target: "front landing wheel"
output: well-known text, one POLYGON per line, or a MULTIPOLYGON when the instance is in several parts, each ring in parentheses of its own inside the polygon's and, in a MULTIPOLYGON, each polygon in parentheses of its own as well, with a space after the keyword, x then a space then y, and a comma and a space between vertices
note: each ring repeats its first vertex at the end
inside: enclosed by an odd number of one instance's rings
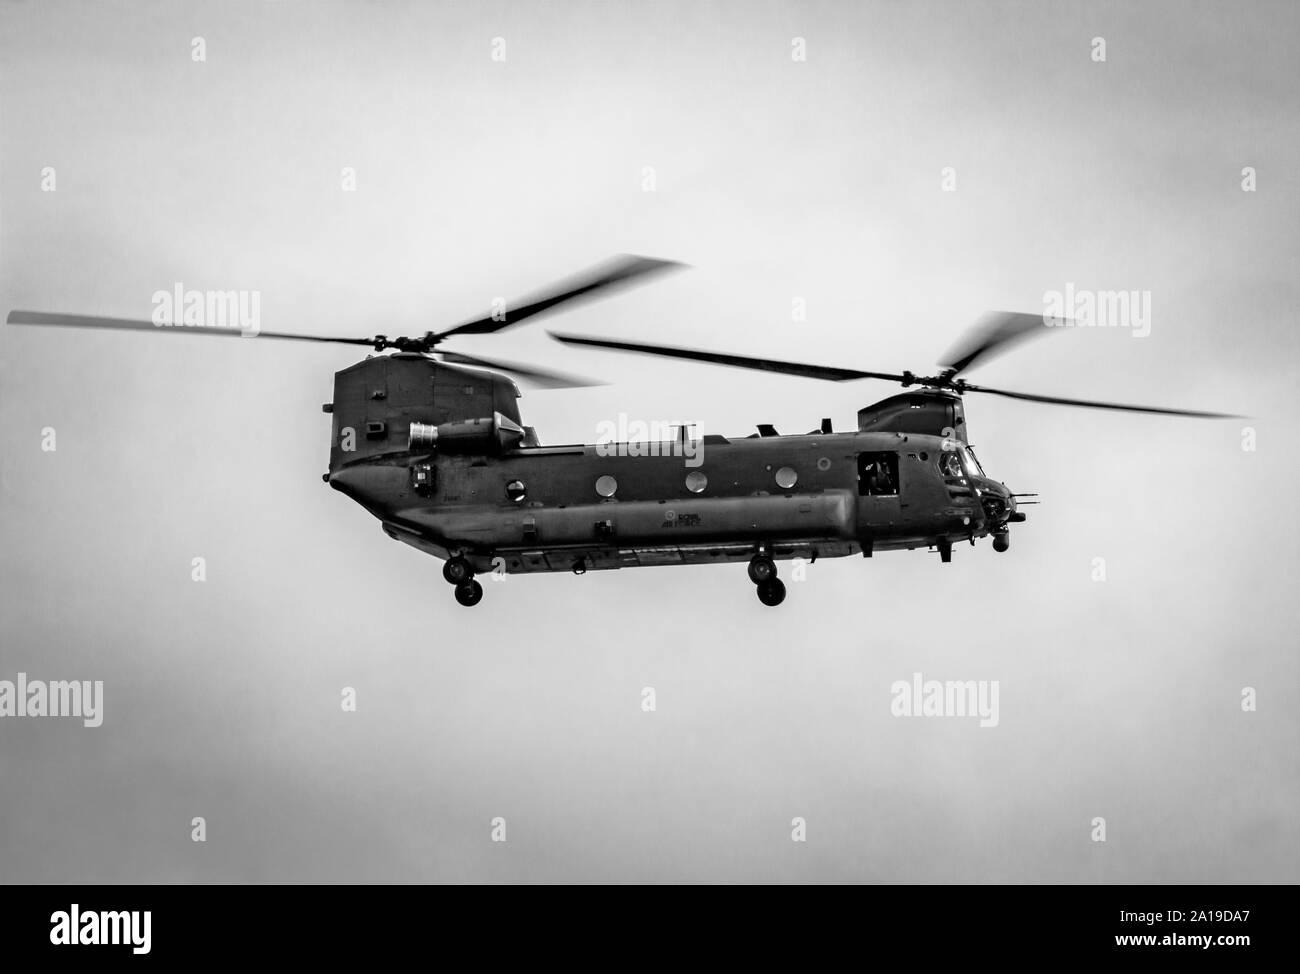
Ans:
POLYGON ((450 584, 458 586, 472 579, 474 573, 472 567, 466 559, 460 556, 456 556, 444 562, 443 569, 444 579, 450 584))
POLYGON ((481 585, 477 580, 471 579, 456 586, 454 591, 457 602, 463 606, 470 607, 478 604, 482 600, 483 590, 481 585))
POLYGON ((757 584, 757 593, 760 600, 764 605, 771 606, 781 605, 786 596, 786 588, 783 582, 778 578, 773 577, 757 584))
POLYGON ((754 584, 761 584, 776 577, 777 569, 773 559, 765 555, 756 555, 751 559, 748 569, 749 577, 754 584))

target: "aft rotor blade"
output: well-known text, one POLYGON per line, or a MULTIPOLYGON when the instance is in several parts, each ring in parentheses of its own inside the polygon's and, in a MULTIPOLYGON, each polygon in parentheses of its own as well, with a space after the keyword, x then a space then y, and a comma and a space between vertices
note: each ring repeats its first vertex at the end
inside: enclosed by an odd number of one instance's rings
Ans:
POLYGON ((440 351, 436 353, 446 362, 509 372, 541 388, 574 388, 596 386, 605 384, 598 380, 526 366, 498 360, 486 359, 448 351, 440 351))
MULTIPOLYGON (((14 325, 70 327, 87 329, 162 332, 240 337, 244 334, 240 329, 178 324, 157 324, 150 320, 73 315, 15 310, 7 315, 7 324, 14 325)), ((320 336, 259 330, 249 334, 262 338, 335 343, 371 346, 375 339, 320 336)))
POLYGON ((831 367, 732 355, 667 346, 621 342, 548 332, 556 340, 566 344, 661 356, 831 381, 841 381, 869 378, 906 382, 911 378, 899 374, 868 372, 831 367))
MULTIPOLYGON (((1031 314, 1016 312, 996 311, 985 314, 940 361, 952 376, 1005 352, 1013 345, 1034 335, 1048 331, 1043 314, 1031 314)), ((1063 322, 1067 319, 1056 319, 1063 322)))
POLYGON ((494 333, 519 323, 524 320, 550 311, 560 305, 575 301, 607 296, 618 288, 632 284, 652 275, 684 267, 681 263, 631 255, 623 255, 536 294, 524 303, 514 306, 509 306, 497 317, 490 316, 469 321, 436 335, 436 341, 455 335, 494 333))
POLYGON ((1199 411, 1076 399, 1015 392, 974 385, 967 383, 961 386, 962 392, 981 392, 1016 399, 1035 402, 1153 414, 1216 419, 1240 419, 1245 418, 1238 415, 1204 411, 1199 411))

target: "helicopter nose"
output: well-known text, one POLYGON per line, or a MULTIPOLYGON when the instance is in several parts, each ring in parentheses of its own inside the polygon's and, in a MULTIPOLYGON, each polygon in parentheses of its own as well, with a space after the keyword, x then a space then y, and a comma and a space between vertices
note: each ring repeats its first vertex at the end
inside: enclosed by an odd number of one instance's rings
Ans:
POLYGON ((1016 511, 1015 497, 1005 485, 994 483, 987 483, 981 491, 981 505, 985 515, 991 523, 996 524, 1006 523, 1016 511))

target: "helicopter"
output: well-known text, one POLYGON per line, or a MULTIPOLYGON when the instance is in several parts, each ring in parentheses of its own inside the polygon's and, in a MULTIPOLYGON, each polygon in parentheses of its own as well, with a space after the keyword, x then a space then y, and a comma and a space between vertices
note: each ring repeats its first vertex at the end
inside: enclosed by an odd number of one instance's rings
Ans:
MULTIPOLYGON (((259 330, 254 337, 367 346, 377 353, 334 374, 333 398, 322 409, 333 417, 328 470, 321 479, 378 518, 385 535, 444 561, 442 572, 460 605, 476 606, 484 596, 477 574, 603 571, 625 567, 747 562, 749 577, 762 604, 780 606, 787 594, 776 561, 841 557, 920 548, 937 550, 943 563, 951 562, 954 545, 989 538, 996 553, 1010 550, 1010 525, 1022 523, 1037 494, 1015 492, 986 474, 969 441, 963 396, 979 393, 1041 403, 1199 418, 1233 418, 1229 414, 1073 399, 973 385, 963 373, 1052 324, 1041 315, 1002 311, 986 315, 947 355, 934 375, 864 371, 558 333, 550 337, 568 346, 665 357, 835 382, 871 379, 897 383, 905 390, 858 410, 856 430, 835 431, 829 418, 807 434, 780 435, 769 423, 742 437, 696 436, 683 426, 673 442, 544 445, 519 412, 520 391, 511 375, 546 389, 590 385, 593 381, 528 365, 469 356, 440 346, 456 336, 493 334, 576 301, 595 298, 684 265, 626 254, 526 299, 443 331, 414 336, 339 337, 259 330)), ((7 324, 154 331, 171 322, 14 311, 7 324)), ((248 332, 201 325, 161 329, 173 334, 241 335, 248 332)))

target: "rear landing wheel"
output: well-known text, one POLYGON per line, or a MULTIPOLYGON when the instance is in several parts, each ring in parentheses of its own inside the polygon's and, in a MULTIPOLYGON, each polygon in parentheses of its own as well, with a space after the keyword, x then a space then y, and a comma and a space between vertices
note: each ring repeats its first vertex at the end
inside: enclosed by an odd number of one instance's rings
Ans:
POLYGON ((777 570, 774 561, 766 555, 756 555, 751 560, 748 569, 750 580, 756 584, 761 584, 776 577, 777 570))
POLYGON ((757 588, 757 593, 760 600, 764 605, 771 606, 781 605, 786 596, 786 588, 783 582, 778 578, 774 577, 758 583, 757 588))
POLYGON ((481 601, 483 594, 482 586, 477 580, 471 579, 455 586, 455 599, 463 606, 472 607, 481 601))
POLYGON ((446 561, 443 567, 443 574, 446 581, 451 584, 458 586, 472 579, 474 573, 472 567, 466 559, 460 556, 456 556, 446 561))

